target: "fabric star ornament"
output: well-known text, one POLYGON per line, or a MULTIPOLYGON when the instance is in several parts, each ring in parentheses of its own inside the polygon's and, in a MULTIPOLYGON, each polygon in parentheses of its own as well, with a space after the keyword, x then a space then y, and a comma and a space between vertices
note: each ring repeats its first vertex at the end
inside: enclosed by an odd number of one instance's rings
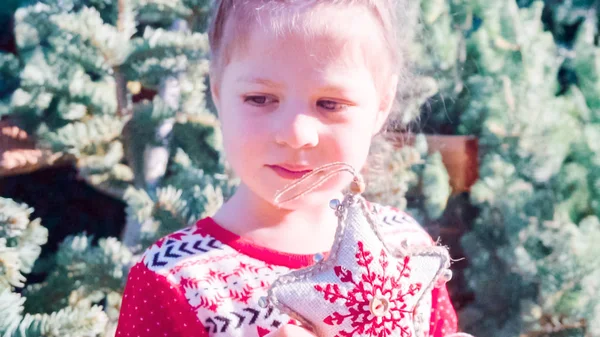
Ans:
POLYGON ((376 219, 370 212, 365 201, 359 194, 364 190, 364 184, 356 177, 351 186, 351 193, 347 194, 342 202, 335 200, 331 203, 339 219, 335 240, 328 257, 319 261, 313 266, 283 275, 272 284, 267 299, 270 304, 311 328, 318 336, 327 337, 387 336, 402 337, 423 337, 428 335, 429 323, 427 319, 430 309, 419 310, 421 302, 429 298, 432 289, 450 279, 449 263, 450 259, 446 248, 437 246, 427 247, 410 247, 403 245, 399 252, 387 247, 377 229, 376 219))

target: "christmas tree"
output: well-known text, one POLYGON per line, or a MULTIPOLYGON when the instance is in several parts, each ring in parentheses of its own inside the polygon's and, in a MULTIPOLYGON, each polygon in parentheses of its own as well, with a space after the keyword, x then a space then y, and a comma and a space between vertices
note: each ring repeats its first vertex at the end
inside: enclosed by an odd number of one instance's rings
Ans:
MULTIPOLYGON (((148 241, 175 228, 162 227, 160 231, 149 217, 168 212, 177 222, 165 221, 173 226, 180 226, 205 213, 205 209, 217 207, 230 184, 225 175, 225 166, 221 157, 218 122, 206 99, 208 63, 208 44, 206 35, 198 32, 205 29, 209 2, 122 1, 118 2, 47 1, 20 8, 15 15, 15 32, 18 49, 17 55, 3 54, 2 70, 12 76, 5 86, 19 84, 9 95, 4 95, 1 110, 37 139, 39 146, 51 149, 57 156, 67 156, 73 159, 81 177, 101 191, 129 201, 131 224, 144 224, 141 235, 148 241), (159 92, 149 99, 139 92, 159 92)), ((140 229, 128 227, 124 238, 130 248, 137 246, 140 229)))
POLYGON ((207 99, 208 41, 204 32, 210 3, 206 1, 60 1, 37 1, 14 12, 14 30, 17 46, 16 54, 0 53, 0 115, 7 115, 37 140, 38 146, 52 151, 57 158, 66 158, 74 163, 80 177, 99 190, 127 202, 128 221, 121 239, 107 238, 95 242, 93 235, 77 234, 65 239, 56 255, 45 259, 33 268, 46 275, 42 282, 27 283, 23 275, 31 271, 48 234, 38 219, 29 221, 31 209, 8 199, 2 199, 0 231, 2 298, 0 333, 4 335, 43 336, 95 336, 113 333, 118 315, 122 290, 128 270, 138 254, 151 242, 215 211, 235 186, 235 180, 228 175, 222 156, 218 121, 207 99))
MULTIPOLYGON (((470 202, 480 210, 471 231, 463 236, 462 243, 469 265, 466 277, 476 299, 462 312, 460 322, 465 330, 480 336, 599 336, 600 303, 593 289, 597 289, 600 266, 594 257, 600 250, 593 244, 600 236, 598 204, 599 140, 597 97, 598 79, 597 12, 591 1, 556 3, 501 1, 432 1, 423 2, 424 23, 430 32, 446 37, 438 50, 456 55, 456 60, 436 58, 426 66, 440 70, 445 96, 432 104, 430 126, 436 129, 477 136, 480 144, 480 178, 470 192, 470 202)), ((425 45, 439 40, 431 39, 425 45)))
POLYGON ((91 245, 92 238, 86 235, 78 235, 67 238, 61 245, 55 259, 55 265, 44 282, 26 286, 26 274, 31 272, 41 251, 41 246, 47 242, 48 232, 39 219, 29 219, 33 210, 24 204, 19 204, 9 199, 0 198, 0 261, 3 269, 0 275, 0 331, 5 336, 97 336, 105 334, 108 321, 117 321, 122 289, 122 281, 132 260, 132 253, 114 238, 101 239, 95 247, 91 245), (104 306, 96 305, 101 302, 104 306))

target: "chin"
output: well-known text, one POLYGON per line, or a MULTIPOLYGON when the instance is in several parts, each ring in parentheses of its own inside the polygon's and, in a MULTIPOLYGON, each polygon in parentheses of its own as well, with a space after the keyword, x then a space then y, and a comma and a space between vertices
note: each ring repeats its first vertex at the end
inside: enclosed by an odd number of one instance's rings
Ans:
POLYGON ((315 193, 309 193, 311 194, 304 195, 294 200, 279 204, 272 203, 275 207, 292 211, 297 210, 315 208, 321 208, 329 205, 329 201, 336 197, 328 197, 321 195, 315 195, 315 193))
MULTIPOLYGON (((274 198, 270 198, 270 203, 279 208, 290 210, 298 210, 305 209, 329 207, 329 204, 332 199, 336 199, 341 197, 341 192, 342 188, 336 188, 336 185, 331 186, 327 186, 328 184, 325 185, 292 200, 278 204, 274 203, 274 198)), ((281 200, 289 199, 290 195, 286 198, 281 200)))
MULTIPOLYGON (((285 187, 294 182, 294 180, 281 178, 271 174, 262 174, 262 172, 250 178, 245 185, 245 191, 261 199, 268 204, 274 207, 291 211, 304 209, 328 207, 331 200, 342 197, 341 191, 350 183, 352 177, 344 175, 337 176, 327 180, 323 184, 311 191, 290 201, 279 204, 275 203, 275 197, 279 191, 283 190, 285 187)), ((288 199, 302 192, 301 187, 298 185, 298 190, 288 191, 287 195, 282 197, 282 200, 288 199)))

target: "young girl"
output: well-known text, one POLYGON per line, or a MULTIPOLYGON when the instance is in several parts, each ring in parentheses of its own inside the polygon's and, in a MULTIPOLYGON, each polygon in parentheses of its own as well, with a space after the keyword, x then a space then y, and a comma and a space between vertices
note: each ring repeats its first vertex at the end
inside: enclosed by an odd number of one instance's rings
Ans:
MULTIPOLYGON (((350 175, 340 174, 295 201, 279 206, 273 201, 277 191, 320 166, 333 162, 345 162, 356 168, 366 167, 372 139, 384 129, 398 91, 407 72, 403 48, 408 44, 401 37, 409 20, 396 8, 403 0, 217 0, 209 35, 212 52, 211 91, 221 122, 226 157, 242 182, 236 192, 215 215, 159 240, 146 251, 142 259, 131 269, 124 294, 116 337, 165 336, 173 337, 218 336, 312 335, 287 316, 259 303, 273 281, 280 275, 315 263, 314 254, 327 252, 332 245, 338 219, 328 205, 331 199, 341 198, 341 192, 350 182, 350 175)), ((406 240, 411 244, 434 244, 422 228, 405 214, 389 207, 372 204, 373 211, 379 216, 383 233, 392 246, 406 240)), ((432 291, 429 336, 443 337, 456 331, 456 316, 444 286, 432 291)))

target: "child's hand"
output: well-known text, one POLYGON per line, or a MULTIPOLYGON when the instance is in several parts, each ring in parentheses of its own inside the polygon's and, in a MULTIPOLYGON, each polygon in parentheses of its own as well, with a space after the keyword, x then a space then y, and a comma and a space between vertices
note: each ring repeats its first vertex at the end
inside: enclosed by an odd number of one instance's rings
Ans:
POLYGON ((304 328, 291 324, 287 324, 281 328, 266 335, 265 337, 314 337, 316 336, 304 328))

